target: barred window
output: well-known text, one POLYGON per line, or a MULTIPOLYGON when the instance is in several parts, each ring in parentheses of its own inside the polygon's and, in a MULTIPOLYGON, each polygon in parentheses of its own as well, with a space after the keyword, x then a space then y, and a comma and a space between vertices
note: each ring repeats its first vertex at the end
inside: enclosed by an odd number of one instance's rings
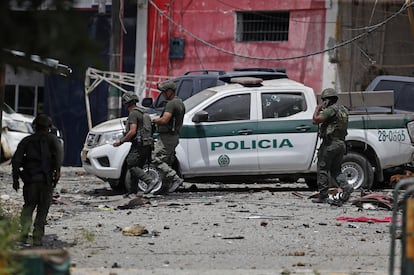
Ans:
POLYGON ((289 12, 236 12, 236 41, 239 42, 262 41, 288 41, 289 25, 289 12))

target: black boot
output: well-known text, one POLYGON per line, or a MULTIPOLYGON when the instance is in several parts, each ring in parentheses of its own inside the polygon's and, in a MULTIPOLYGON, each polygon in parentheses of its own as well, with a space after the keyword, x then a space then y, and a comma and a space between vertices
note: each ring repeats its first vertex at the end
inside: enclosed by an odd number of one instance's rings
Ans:
POLYGON ((312 202, 315 203, 327 203, 328 197, 326 196, 321 196, 321 194, 318 198, 314 199, 312 199, 312 202))

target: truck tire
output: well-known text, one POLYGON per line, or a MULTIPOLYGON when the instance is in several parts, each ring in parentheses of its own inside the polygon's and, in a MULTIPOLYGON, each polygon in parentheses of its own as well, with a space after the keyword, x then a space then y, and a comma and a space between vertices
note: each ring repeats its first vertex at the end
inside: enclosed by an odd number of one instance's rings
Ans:
POLYGON ((119 192, 125 192, 125 187, 124 183, 119 180, 109 180, 108 182, 112 190, 119 192))
POLYGON ((305 182, 308 187, 311 191, 317 191, 318 189, 317 181, 317 177, 315 176, 308 176, 310 177, 305 177, 305 182))
MULTIPOLYGON (((153 179, 159 182, 161 182, 161 174, 154 165, 150 164, 151 165, 145 165, 144 167, 144 171, 145 173, 149 173, 153 179)), ((143 191, 145 191, 147 187, 147 184, 144 182, 140 180, 139 179, 138 186, 138 190, 143 191)), ((159 192, 162 187, 162 183, 155 186, 155 188, 150 192, 155 194, 155 193, 159 192)))
POLYGON ((342 172, 345 176, 349 184, 352 185, 355 190, 363 189, 364 190, 369 190, 372 188, 374 179, 374 173, 373 168, 369 160, 362 155, 354 152, 351 152, 346 154, 343 158, 342 165, 342 172))

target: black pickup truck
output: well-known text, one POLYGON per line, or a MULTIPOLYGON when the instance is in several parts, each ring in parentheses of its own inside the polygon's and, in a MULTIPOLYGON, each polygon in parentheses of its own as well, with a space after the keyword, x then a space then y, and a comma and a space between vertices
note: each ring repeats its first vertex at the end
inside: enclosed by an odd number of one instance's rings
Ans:
POLYGON ((401 76, 391 75, 381 75, 372 80, 366 89, 366 91, 383 91, 390 90, 394 91, 394 109, 397 111, 407 111, 414 112, 414 77, 401 76))
MULTIPOLYGON (((228 72, 221 70, 197 70, 189 71, 180 76, 173 79, 177 86, 176 95, 184 100, 205 89, 230 83, 232 78, 241 77, 256 77, 265 80, 288 78, 288 77, 284 69, 259 68, 248 68, 244 69, 235 69, 234 71, 228 72)), ((165 98, 161 92, 156 99, 148 98, 143 99, 142 104, 143 106, 148 107, 149 113, 160 113, 166 102, 165 98)))

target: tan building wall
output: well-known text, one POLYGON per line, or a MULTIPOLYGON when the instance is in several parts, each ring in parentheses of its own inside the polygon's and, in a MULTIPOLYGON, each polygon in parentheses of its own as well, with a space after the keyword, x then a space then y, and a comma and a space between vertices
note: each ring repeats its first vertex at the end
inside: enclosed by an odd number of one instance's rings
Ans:
POLYGON ((338 63, 338 77, 340 82, 341 90, 344 92, 359 90, 364 90, 371 80, 378 75, 384 74, 391 75, 414 76, 414 37, 408 17, 407 10, 401 11, 402 6, 405 1, 385 0, 379 1, 345 0, 339 2, 337 23, 338 35, 338 42, 344 41, 355 40, 346 46, 339 48, 337 52, 337 59, 333 61, 338 63), (369 27, 376 29, 368 34, 369 27), (363 36, 359 39, 355 39, 360 35, 363 36))

